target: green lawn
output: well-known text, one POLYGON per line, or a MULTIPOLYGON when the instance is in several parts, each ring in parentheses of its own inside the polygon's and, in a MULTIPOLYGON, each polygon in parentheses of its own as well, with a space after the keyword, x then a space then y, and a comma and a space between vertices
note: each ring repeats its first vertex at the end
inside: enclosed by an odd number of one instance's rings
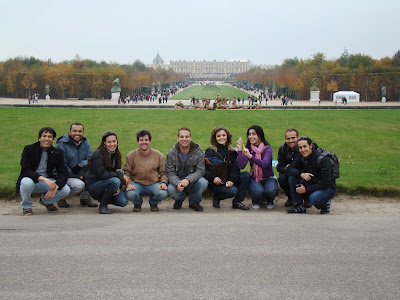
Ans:
POLYGON ((219 93, 222 98, 226 98, 231 99, 234 97, 239 98, 237 97, 243 98, 243 97, 247 100, 249 94, 245 92, 230 86, 221 85, 207 86, 198 85, 194 85, 185 89, 179 93, 170 98, 172 100, 185 100, 190 99, 194 97, 200 100, 204 98, 209 98, 214 101, 219 93))
POLYGON ((194 141, 200 143, 203 151, 209 146, 210 132, 216 125, 226 125, 231 132, 235 141, 240 137, 245 138, 247 128, 256 123, 264 128, 267 138, 274 150, 274 159, 276 159, 278 148, 284 141, 284 132, 287 128, 296 127, 302 135, 307 135, 321 146, 335 152, 341 161, 341 176, 337 181, 340 191, 355 194, 367 194, 381 196, 400 196, 400 142, 400 110, 280 110, 276 111, 262 110, 229 111, 223 110, 212 111, 198 110, 114 109, 93 109, 37 108, 0 108, 0 117, 3 128, 1 132, 0 181, 0 197, 10 197, 15 187, 15 182, 20 171, 19 161, 24 146, 37 141, 37 135, 40 128, 46 126, 54 126, 58 136, 65 134, 72 122, 81 122, 85 125, 86 135, 94 149, 99 145, 102 133, 108 130, 114 130, 118 134, 120 149, 124 157, 132 149, 137 147, 135 133, 142 129, 149 129, 153 135, 152 147, 166 154, 175 142, 177 129, 183 126, 191 128, 194 141))

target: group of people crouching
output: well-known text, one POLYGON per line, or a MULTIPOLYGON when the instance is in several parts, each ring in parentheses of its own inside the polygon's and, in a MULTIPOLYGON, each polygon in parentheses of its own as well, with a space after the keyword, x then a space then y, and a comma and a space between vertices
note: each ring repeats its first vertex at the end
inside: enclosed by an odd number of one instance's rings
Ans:
POLYGON ((306 209, 313 205, 323 213, 330 213, 330 202, 336 192, 335 178, 331 176, 331 165, 328 157, 323 157, 322 163, 316 163, 319 154, 308 137, 299 137, 297 129, 288 129, 285 133, 285 143, 279 148, 277 169, 279 173, 278 181, 273 173, 272 164, 273 151, 266 139, 263 129, 257 125, 250 126, 247 131, 247 140, 245 144, 240 137, 236 143, 236 149, 232 147, 232 135, 226 127, 218 126, 212 130, 210 139, 211 145, 204 153, 198 143, 193 142, 190 129, 185 127, 180 128, 177 133, 177 142, 167 154, 166 159, 160 151, 151 148, 152 136, 148 130, 137 131, 136 138, 138 148, 128 153, 123 167, 116 132, 108 131, 103 134, 100 144, 94 152, 84 134, 84 126, 80 123, 73 123, 67 133, 57 139, 57 146, 52 147, 57 135, 52 127, 41 128, 38 135, 38 142, 25 146, 21 159, 21 171, 16 187, 22 199, 23 215, 33 214, 31 197, 31 193, 41 193, 39 203, 45 206, 50 213, 59 209, 55 206, 66 208, 71 207, 66 199, 79 194, 81 206, 98 207, 99 214, 111 214, 108 204, 124 207, 130 201, 134 203, 133 212, 142 211, 143 196, 149 196, 150 211, 159 211, 158 204, 169 196, 174 200, 173 209, 180 209, 187 195, 190 208, 196 211, 203 211, 201 204, 203 193, 207 187, 212 194, 214 208, 220 208, 220 201, 232 197, 232 208, 246 210, 250 208, 243 203, 247 190, 251 197, 251 205, 253 209, 260 209, 260 205, 265 198, 267 209, 274 209, 274 200, 279 191, 278 182, 289 199, 284 203, 288 213, 306 213, 306 209), (240 172, 250 163, 250 172, 240 172))

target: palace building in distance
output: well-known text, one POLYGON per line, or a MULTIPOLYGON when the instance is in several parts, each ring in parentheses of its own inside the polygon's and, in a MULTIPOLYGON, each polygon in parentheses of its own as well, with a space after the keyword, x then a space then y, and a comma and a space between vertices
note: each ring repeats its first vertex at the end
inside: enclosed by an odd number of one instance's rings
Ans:
POLYGON ((157 52, 157 56, 153 60, 153 64, 147 66, 155 69, 160 68, 174 71, 175 73, 184 74, 186 78, 190 78, 198 80, 209 80, 234 79, 238 74, 246 72, 255 67, 266 69, 272 68, 272 65, 252 65, 250 60, 246 59, 232 59, 221 61, 215 61, 217 60, 209 61, 204 60, 202 61, 188 61, 184 60, 174 61, 171 60, 169 65, 164 63, 164 61, 157 52))

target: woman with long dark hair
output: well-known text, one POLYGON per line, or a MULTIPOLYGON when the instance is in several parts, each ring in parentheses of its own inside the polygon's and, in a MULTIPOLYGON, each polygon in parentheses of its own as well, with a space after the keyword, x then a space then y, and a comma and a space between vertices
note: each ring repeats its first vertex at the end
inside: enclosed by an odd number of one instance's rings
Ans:
POLYGON ((218 126, 212 130, 210 139, 211 145, 205 152, 206 164, 206 172, 205 177, 209 183, 208 187, 213 196, 213 205, 216 209, 220 207, 220 200, 233 197, 232 206, 234 208, 246 210, 249 208, 242 203, 245 192, 238 194, 240 181, 240 170, 237 161, 237 153, 231 145, 232 135, 225 126, 218 126))
POLYGON ((267 141, 263 129, 257 125, 251 125, 247 131, 247 142, 244 148, 241 137, 237 142, 238 152, 238 164, 240 169, 244 169, 249 161, 250 162, 251 170, 250 174, 246 172, 241 173, 243 177, 251 177, 249 186, 252 202, 252 206, 255 210, 260 208, 259 202, 264 195, 265 195, 267 202, 266 208, 271 210, 274 206, 273 202, 278 193, 278 185, 272 169, 272 156, 273 152, 272 148, 267 141))
POLYGON ((106 205, 111 204, 123 207, 127 205, 127 199, 124 193, 120 189, 125 182, 123 178, 123 172, 121 168, 121 154, 118 148, 118 140, 114 131, 108 131, 103 134, 101 143, 89 159, 88 164, 90 169, 90 173, 87 177, 86 182, 90 194, 93 198, 98 200, 100 204, 98 209, 100 214, 111 214, 111 212, 106 205))

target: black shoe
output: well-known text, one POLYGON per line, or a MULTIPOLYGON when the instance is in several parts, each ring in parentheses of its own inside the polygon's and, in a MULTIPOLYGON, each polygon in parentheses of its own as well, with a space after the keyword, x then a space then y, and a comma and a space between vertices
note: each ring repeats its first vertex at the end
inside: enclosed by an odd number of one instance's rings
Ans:
POLYGON ((181 209, 182 205, 182 201, 175 201, 174 206, 173 204, 173 209, 177 209, 175 210, 180 209, 181 209))
POLYGON ((203 207, 198 203, 192 203, 194 204, 190 204, 189 207, 194 210, 197 211, 203 211, 203 207))
POLYGON ((295 205, 289 200, 287 200, 284 205, 286 207, 291 207, 295 205))
POLYGON ((84 207, 98 207, 98 204, 94 201, 89 198, 90 199, 80 199, 80 205, 84 207))
POLYGON ((62 199, 58 201, 57 202, 58 207, 63 208, 69 208, 70 206, 70 204, 64 199, 62 199))
POLYGON ((235 209, 250 210, 248 209, 250 208, 245 205, 239 202, 232 202, 232 208, 235 209))
POLYGON ((41 198, 40 197, 39 203, 44 206, 46 206, 47 210, 50 212, 56 212, 58 211, 57 207, 53 204, 46 205, 43 203, 41 198))
POLYGON ((23 215, 33 215, 33 211, 32 208, 26 208, 28 209, 23 208, 23 215))
POLYGON ((312 206, 311 202, 309 200, 305 200, 304 202, 304 206, 307 208, 311 208, 312 206))
POLYGON ((298 203, 299 204, 295 204, 295 206, 287 210, 287 213, 306 213, 306 209, 303 205, 298 203))
POLYGON ((330 208, 331 200, 329 200, 325 205, 322 209, 321 207, 320 214, 329 214, 330 212, 330 208))
POLYGON ((99 206, 98 210, 100 214, 110 214, 112 213, 108 208, 107 206, 99 206))
POLYGON ((135 203, 133 210, 133 212, 140 212, 141 210, 141 205, 136 205, 135 203))

